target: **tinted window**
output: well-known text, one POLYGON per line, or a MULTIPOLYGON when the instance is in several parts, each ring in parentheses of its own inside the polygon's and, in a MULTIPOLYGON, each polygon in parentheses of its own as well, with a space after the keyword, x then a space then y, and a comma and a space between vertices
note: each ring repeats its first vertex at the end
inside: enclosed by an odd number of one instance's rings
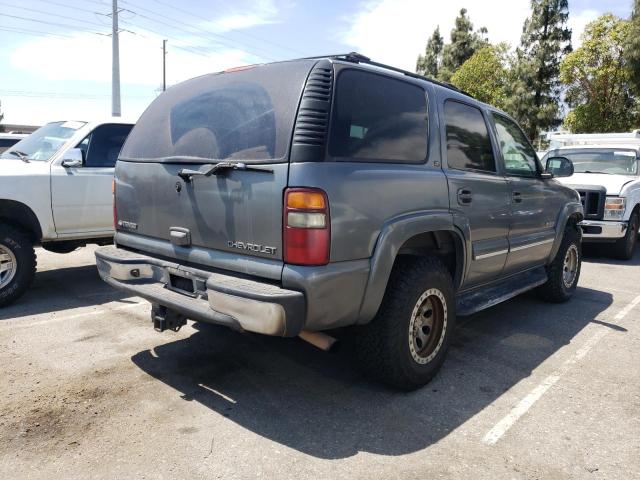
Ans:
POLYGON ((189 80, 170 88, 155 100, 142 115, 122 151, 122 158, 143 161, 192 162, 196 161, 209 162, 213 160, 284 160, 290 143, 296 112, 305 80, 314 61, 309 60, 258 66, 242 70, 206 75, 189 80))
POLYGON ((444 109, 446 126, 447 160, 449 168, 458 169, 466 169, 495 172, 495 161, 487 127, 481 111, 477 108, 454 101, 446 101, 444 109))
POLYGON ((13 145, 19 141, 19 139, 0 139, 0 151, 2 151, 7 148, 13 145))
POLYGON ((345 70, 338 77, 336 96, 333 112, 329 146, 329 154, 333 157, 340 157, 344 160, 382 161, 420 163, 425 161, 427 154, 427 127, 428 123, 426 94, 423 89, 405 82, 378 75, 356 70, 345 70))
POLYGON ((493 114, 496 127, 497 137, 503 157, 505 165, 505 172, 510 175, 529 176, 536 176, 538 172, 536 151, 532 148, 524 134, 515 122, 501 115, 493 114))
POLYGON ((84 167, 114 167, 121 149, 132 127, 131 125, 121 125, 113 124, 111 125, 104 125, 95 129, 78 147, 82 149, 85 144, 86 151, 83 149, 85 157, 84 167))

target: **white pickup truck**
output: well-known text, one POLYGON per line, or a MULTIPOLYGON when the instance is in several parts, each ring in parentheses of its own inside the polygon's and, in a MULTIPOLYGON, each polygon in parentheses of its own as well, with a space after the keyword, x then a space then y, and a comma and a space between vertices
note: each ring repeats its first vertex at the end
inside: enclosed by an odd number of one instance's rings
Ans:
POLYGON ((611 253, 618 259, 630 259, 633 255, 637 241, 640 219, 640 129, 630 133, 592 134, 549 134, 550 146, 543 159, 549 171, 553 172, 554 157, 565 157, 572 161, 574 173, 570 176, 557 179, 562 183, 577 190, 580 194, 584 209, 585 219, 581 224, 583 232, 583 242, 602 242, 610 244, 611 253))
POLYGON ((26 291, 33 279, 36 267, 35 246, 40 245, 47 250, 58 253, 68 253, 88 243, 108 244, 112 241, 113 229, 112 182, 115 164, 120 150, 133 125, 120 119, 110 119, 98 122, 76 121, 58 121, 47 124, 0 154, 0 307, 11 303, 26 291))

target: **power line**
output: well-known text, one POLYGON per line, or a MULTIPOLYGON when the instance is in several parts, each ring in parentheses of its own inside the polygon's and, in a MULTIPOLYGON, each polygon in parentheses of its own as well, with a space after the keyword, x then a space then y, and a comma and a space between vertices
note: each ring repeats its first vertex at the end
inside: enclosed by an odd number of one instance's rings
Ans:
POLYGON ((248 44, 240 42, 238 40, 186 23, 186 22, 174 19, 159 13, 154 12, 146 8, 134 4, 127 0, 122 0, 123 4, 131 6, 139 10, 150 12, 153 16, 166 19, 174 23, 174 26, 166 22, 132 10, 128 10, 140 17, 150 21, 174 28, 181 28, 185 26, 192 31, 196 30, 212 37, 216 37, 215 42, 229 48, 237 48, 239 43, 244 49, 258 57, 263 58, 267 60, 276 61, 276 59, 258 52, 260 51, 269 53, 267 50, 248 44))
POLYGON ((74 37, 58 33, 50 32, 39 31, 26 29, 9 27, 0 27, 0 30, 15 33, 35 36, 42 37, 49 37, 47 38, 55 37, 63 39, 69 39, 74 37))
POLYGON ((53 13, 47 12, 41 10, 25 7, 13 5, 2 2, 0 2, 0 5, 16 9, 40 14, 50 16, 61 18, 67 20, 77 21, 86 24, 101 27, 105 26, 96 22, 93 22, 81 19, 53 13))
MULTIPOLYGON (((286 50, 299 54, 306 55, 306 53, 299 50, 279 43, 274 41, 257 36, 248 32, 236 32, 236 34, 240 34, 248 37, 253 38, 261 42, 265 42, 280 48, 286 50)), ((153 0, 159 4, 173 9, 197 19, 201 21, 202 16, 191 12, 183 8, 179 8, 174 5, 173 4, 158 0, 153 0)), ((226 11, 232 12, 227 5, 226 11)), ((124 3, 129 3, 128 1, 124 3)))
POLYGON ((103 33, 92 31, 94 30, 84 29, 74 25, 64 24, 53 22, 19 16, 0 13, 0 16, 32 22, 54 26, 65 28, 69 28, 74 29, 88 33, 91 33, 99 35, 104 35, 103 33))
POLYGON ((69 9, 71 9, 75 11, 79 11, 87 13, 96 14, 98 13, 93 10, 86 9, 73 5, 71 5, 51 0, 35 0, 35 1, 49 5, 54 5, 69 9))

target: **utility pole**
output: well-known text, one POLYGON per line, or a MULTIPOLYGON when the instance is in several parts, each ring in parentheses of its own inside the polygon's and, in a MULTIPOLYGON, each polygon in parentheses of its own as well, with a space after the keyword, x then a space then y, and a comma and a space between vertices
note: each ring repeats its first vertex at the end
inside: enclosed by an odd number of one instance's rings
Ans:
POLYGON ((119 117, 121 113, 120 82, 119 51, 118 22, 118 11, 117 0, 112 0, 112 115, 115 117, 119 117))
POLYGON ((167 40, 163 38, 163 48, 162 46, 163 52, 163 63, 162 61, 163 69, 163 74, 162 91, 164 92, 166 89, 166 53, 167 55, 166 46, 167 40))

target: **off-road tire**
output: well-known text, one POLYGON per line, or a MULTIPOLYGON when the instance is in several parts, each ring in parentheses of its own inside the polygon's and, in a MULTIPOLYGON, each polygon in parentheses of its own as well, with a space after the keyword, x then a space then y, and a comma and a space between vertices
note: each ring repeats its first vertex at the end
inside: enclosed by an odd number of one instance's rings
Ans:
POLYGON ((368 324, 357 328, 355 332, 356 356, 360 367, 367 376, 397 388, 411 390, 421 387, 431 380, 443 364, 455 326, 455 298, 451 275, 439 259, 430 257, 401 257, 397 261, 390 277, 380 309, 373 320, 368 324), (427 363, 419 363, 414 359, 415 351, 415 343, 412 351, 409 329, 418 301, 430 292, 434 292, 441 296, 444 301, 444 327, 436 331, 438 346, 433 351, 433 358, 427 357, 422 360, 427 363))
POLYGON ((569 223, 565 228, 561 244, 551 264, 547 268, 548 281, 536 289, 538 296, 545 301, 555 303, 562 303, 567 301, 571 298, 577 287, 581 270, 582 256, 581 242, 582 238, 580 227, 573 223, 569 223), (574 249, 577 254, 577 268, 572 282, 568 285, 565 281, 564 275, 565 271, 565 260, 570 249, 574 249))
POLYGON ((629 260, 633 257, 637 241, 639 225, 639 219, 638 212, 634 211, 630 217, 625 235, 625 236, 615 242, 612 251, 614 258, 622 260, 629 260))
POLYGON ((15 273, 9 282, 0 288, 0 307, 7 306, 17 299, 28 289, 32 282, 36 271, 36 258, 32 240, 28 234, 22 230, 10 225, 0 225, 0 246, 4 249, 9 249, 15 258, 15 273))

